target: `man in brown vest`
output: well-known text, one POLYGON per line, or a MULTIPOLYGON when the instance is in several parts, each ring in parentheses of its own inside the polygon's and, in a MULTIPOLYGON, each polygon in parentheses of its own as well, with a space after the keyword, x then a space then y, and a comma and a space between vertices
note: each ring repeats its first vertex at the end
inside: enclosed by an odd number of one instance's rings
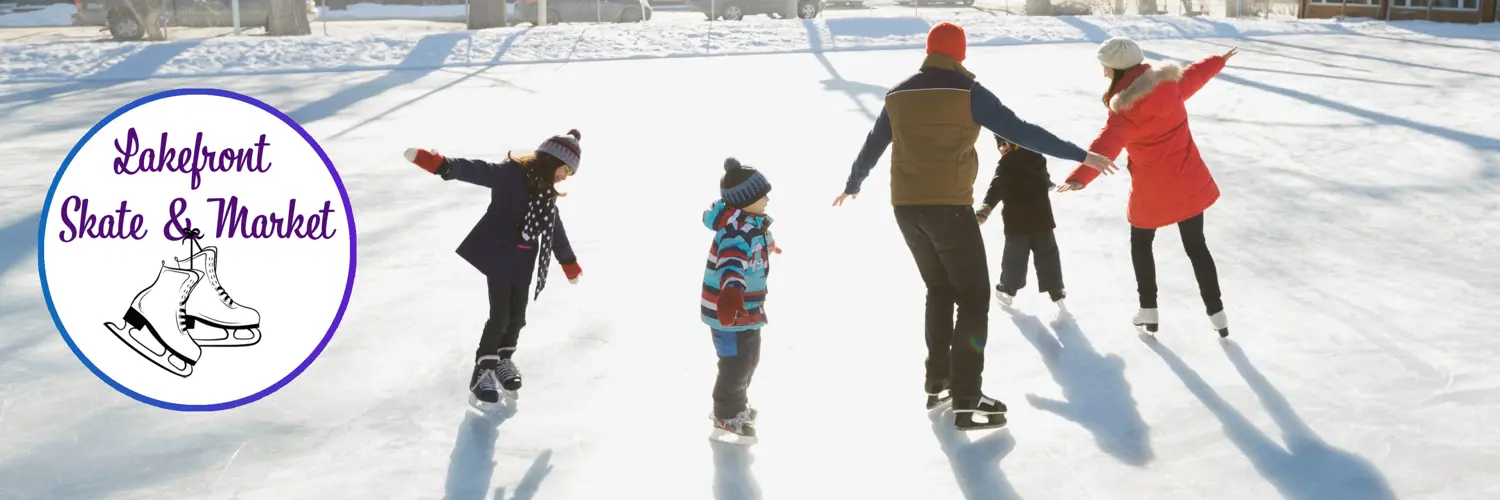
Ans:
POLYGON ((928 349, 926 361, 926 388, 929 410, 951 395, 956 426, 966 430, 1005 426, 1005 404, 982 394, 982 378, 988 319, 990 287, 985 248, 973 207, 978 165, 975 144, 982 127, 1014 144, 1039 153, 1084 164, 1109 174, 1117 167, 1108 159, 1085 150, 1019 118, 962 66, 967 47, 963 29, 945 21, 933 27, 927 38, 927 56, 918 73, 888 91, 883 109, 855 161, 844 192, 834 202, 835 207, 859 193, 861 184, 888 147, 893 144, 890 187, 897 223, 911 251, 927 290, 925 332, 928 349))

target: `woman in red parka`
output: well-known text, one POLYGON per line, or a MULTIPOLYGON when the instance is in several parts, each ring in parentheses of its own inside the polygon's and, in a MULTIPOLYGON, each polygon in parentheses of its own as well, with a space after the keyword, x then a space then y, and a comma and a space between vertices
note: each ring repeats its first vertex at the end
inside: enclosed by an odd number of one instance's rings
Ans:
MULTIPOLYGON (((1127 216, 1131 229, 1132 258, 1141 306, 1133 321, 1149 333, 1158 331, 1156 271, 1152 249, 1156 229, 1177 224, 1213 328, 1223 337, 1229 334, 1215 266, 1204 236, 1204 212, 1218 199, 1220 192, 1195 143, 1190 128, 1184 102, 1211 80, 1237 52, 1236 48, 1221 56, 1211 56, 1184 68, 1173 65, 1152 66, 1144 62, 1144 53, 1135 41, 1121 36, 1104 41, 1096 54, 1111 84, 1102 100, 1109 111, 1107 123, 1088 149, 1113 160, 1124 150, 1128 152, 1131 187, 1127 216)), ((1059 191, 1083 190, 1100 171, 1081 166, 1074 171, 1059 191)))

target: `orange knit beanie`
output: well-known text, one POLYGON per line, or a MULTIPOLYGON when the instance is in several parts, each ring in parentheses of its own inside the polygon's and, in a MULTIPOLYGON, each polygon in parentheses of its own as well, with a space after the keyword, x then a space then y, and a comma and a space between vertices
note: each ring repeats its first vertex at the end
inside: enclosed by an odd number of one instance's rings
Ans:
POLYGON ((927 54, 943 54, 962 62, 966 55, 966 36, 962 27, 949 22, 941 22, 931 28, 927 40, 927 54))

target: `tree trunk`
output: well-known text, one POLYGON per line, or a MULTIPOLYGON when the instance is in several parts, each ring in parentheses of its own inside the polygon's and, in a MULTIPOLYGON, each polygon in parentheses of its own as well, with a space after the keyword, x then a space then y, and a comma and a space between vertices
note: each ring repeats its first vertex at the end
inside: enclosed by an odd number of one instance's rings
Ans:
POLYGON ((505 0, 469 0, 469 8, 467 29, 477 30, 501 27, 509 26, 506 8, 505 0))
POLYGON ((1051 15, 1051 4, 1050 0, 1026 0, 1025 7, 1025 13, 1029 16, 1047 16, 1051 15))
POLYGON ((311 32, 305 0, 269 0, 269 18, 266 29, 267 35, 272 36, 289 36, 310 35, 311 32))
POLYGON ((126 8, 135 18, 140 23, 146 40, 158 41, 166 40, 166 34, 161 24, 161 18, 163 13, 161 0, 129 0, 124 3, 126 8))

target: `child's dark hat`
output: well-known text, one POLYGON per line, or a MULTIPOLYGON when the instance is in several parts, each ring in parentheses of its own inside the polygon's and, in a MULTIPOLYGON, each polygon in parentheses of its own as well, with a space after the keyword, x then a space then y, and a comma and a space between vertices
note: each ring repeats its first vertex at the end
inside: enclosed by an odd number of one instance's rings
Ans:
POLYGON ((721 198, 728 205, 737 209, 742 209, 754 203, 764 197, 770 192, 772 187, 766 177, 757 170, 751 167, 743 165, 736 159, 731 157, 724 161, 725 173, 721 179, 721 198))

